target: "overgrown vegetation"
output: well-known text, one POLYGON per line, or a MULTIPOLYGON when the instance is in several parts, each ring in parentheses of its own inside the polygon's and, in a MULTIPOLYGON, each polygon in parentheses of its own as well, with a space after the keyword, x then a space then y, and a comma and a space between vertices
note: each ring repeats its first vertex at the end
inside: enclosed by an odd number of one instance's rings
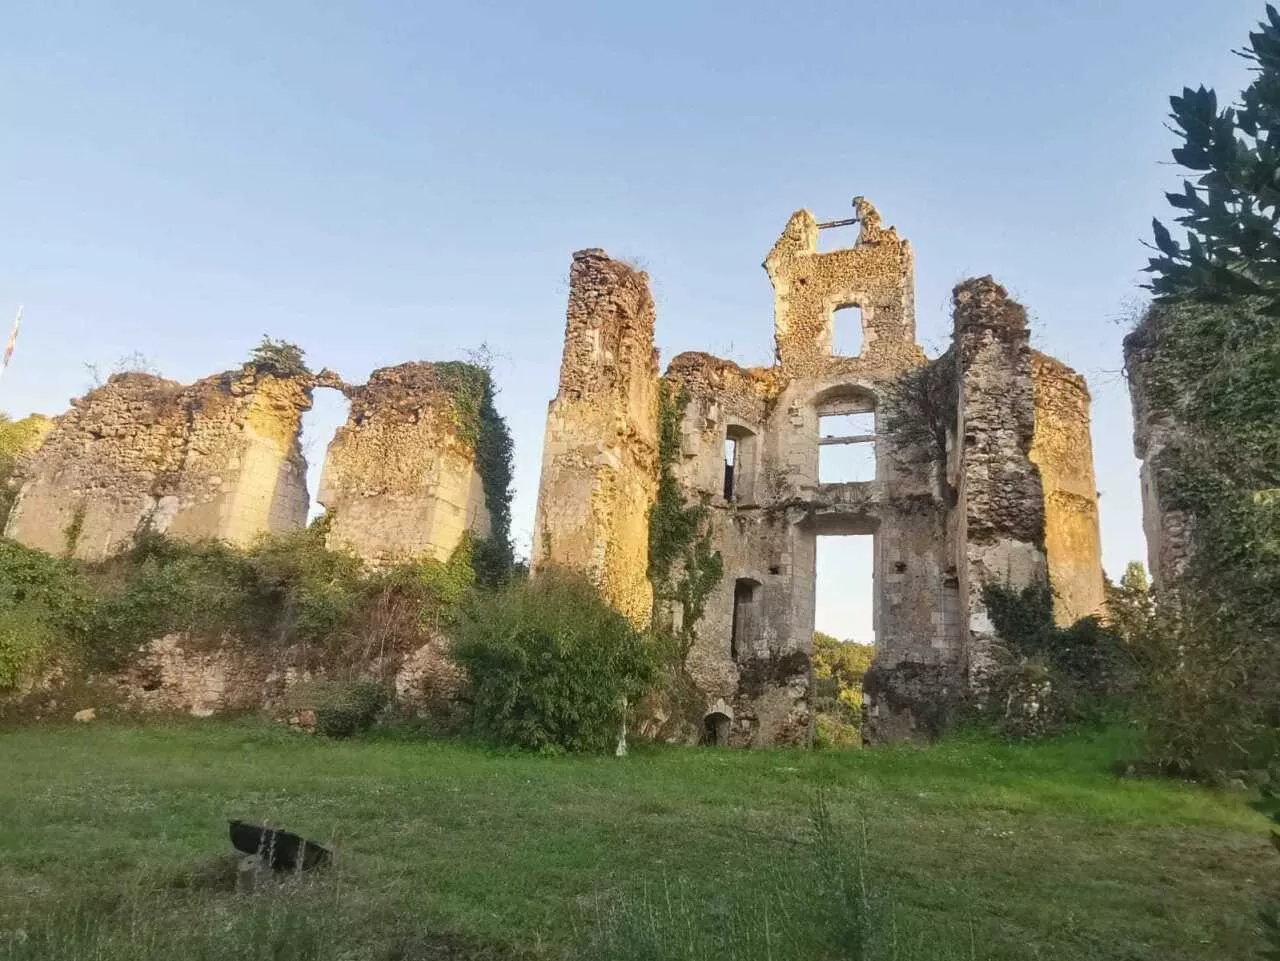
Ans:
POLYGON ((274 648, 301 645, 318 665, 339 666, 371 661, 380 655, 416 647, 455 617, 475 578, 466 541, 447 563, 426 560, 370 572, 352 555, 325 548, 323 520, 305 531, 266 537, 244 551, 219 542, 183 543, 149 531, 140 532, 130 552, 100 564, 78 564, 0 539, 0 689, 11 688, 54 660, 87 671, 118 669, 146 642, 172 632, 215 644, 230 636, 245 644, 274 648))
POLYGON ((16 422, 0 411, 0 532, 4 528, 17 493, 15 486, 17 480, 16 473, 19 457, 39 444, 47 432, 50 421, 38 415, 31 415, 16 422))
POLYGON ((1066 628, 1054 623, 1052 593, 1046 585, 1031 585, 1019 591, 997 584, 986 584, 983 589, 983 602, 1001 642, 993 651, 995 666, 988 677, 981 714, 1003 734, 1016 737, 1043 736, 1073 724, 1099 723, 1115 712, 1120 700, 1131 691, 1135 682, 1133 657, 1120 636, 1090 616, 1066 628))
POLYGON ((944 476, 947 457, 948 436, 955 428, 957 413, 958 391, 955 356, 949 351, 937 359, 908 370, 887 385, 882 403, 883 433, 894 438, 899 447, 919 449, 921 457, 941 463, 944 476))
POLYGON ((863 678, 871 666, 875 652, 874 645, 839 640, 821 631, 815 631, 812 657, 815 718, 814 744, 818 747, 860 745, 863 700, 862 691, 863 678))
POLYGON ((647 638, 602 599, 598 591, 582 577, 567 571, 551 570, 541 573, 536 583, 525 580, 512 582, 497 592, 476 595, 455 629, 454 656, 467 675, 466 695, 476 731, 496 741, 539 751, 602 751, 614 747, 629 705, 634 705, 647 691, 657 677, 657 651, 647 638))
POLYGON ((514 445, 505 419, 499 414, 494 403, 496 391, 487 350, 480 348, 472 362, 452 361, 432 364, 439 385, 452 397, 459 436, 474 445, 477 471, 480 475, 492 527, 489 537, 474 541, 473 560, 481 585, 496 587, 512 576, 514 565, 514 548, 511 538, 511 509, 514 445))
POLYGON ((680 455, 681 423, 690 398, 684 387, 662 382, 659 395, 659 481, 656 499, 649 516, 649 578, 654 588, 656 617, 661 616, 664 603, 679 605, 681 612, 679 638, 685 654, 692 643, 708 597, 723 576, 723 562, 719 552, 713 550, 710 530, 708 526, 709 507, 704 503, 688 503, 673 469, 680 455))
POLYGON ((260 342, 251 352, 250 362, 259 372, 272 374, 281 377, 291 377, 308 376, 312 373, 306 363, 304 350, 296 344, 283 340, 275 340, 264 334, 260 342))
POLYGON ((1156 626, 1146 638, 1146 714, 1156 761, 1200 773, 1263 768, 1280 749, 1280 394, 1280 187, 1280 15, 1268 4, 1267 17, 1241 54, 1255 66, 1255 77, 1236 105, 1219 109, 1216 93, 1201 87, 1171 98, 1173 127, 1182 139, 1173 159, 1197 176, 1168 198, 1188 232, 1185 247, 1155 222, 1157 254, 1148 265, 1157 299, 1127 344, 1144 358, 1142 372, 1149 405, 1177 424, 1177 434, 1153 463, 1167 506, 1188 519, 1190 563, 1155 611, 1156 626))

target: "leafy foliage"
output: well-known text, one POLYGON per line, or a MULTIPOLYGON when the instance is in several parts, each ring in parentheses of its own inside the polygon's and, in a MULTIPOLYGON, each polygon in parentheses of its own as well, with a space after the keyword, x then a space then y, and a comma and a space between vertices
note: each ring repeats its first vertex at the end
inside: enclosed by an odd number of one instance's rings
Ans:
POLYGON ((0 412, 0 530, 4 529, 16 492, 14 488, 19 456, 36 447, 44 437, 50 424, 50 420, 35 414, 17 421, 0 412))
POLYGON ((494 594, 476 594, 455 630, 454 657, 467 674, 467 694, 476 733, 501 743, 542 751, 603 751, 613 746, 627 707, 644 695, 657 677, 657 649, 622 616, 611 608, 585 579, 565 571, 550 570, 534 581, 513 581, 494 594))
POLYGON ((387 688, 377 681, 365 679, 330 685, 315 711, 317 733, 334 738, 350 737, 371 727, 379 715, 386 707, 390 699, 387 688))
POLYGON ((375 571, 365 570, 355 556, 325 548, 323 522, 303 531, 267 537, 244 551, 216 541, 186 544, 144 529, 128 553, 99 564, 76 564, 0 538, 0 663, 7 665, 1 686, 12 686, 50 656, 89 670, 117 668, 145 643, 169 632, 214 642, 231 635, 243 643, 267 646, 304 644, 318 665, 334 666, 421 645, 456 616, 475 580, 468 541, 445 564, 428 559, 375 571))
POLYGON ((988 710, 995 713, 994 721, 1005 735, 1028 736, 1049 733, 1071 723, 1095 723, 1104 720, 1114 703, 1133 687, 1133 661, 1120 636, 1091 616, 1063 629, 1053 622, 1053 596, 1048 586, 1030 585, 1019 591, 994 583, 983 586, 983 601, 1002 646, 996 650, 996 669, 988 680, 988 710))
POLYGON ((1132 338, 1145 351, 1144 380, 1151 404, 1181 426, 1177 443, 1167 445, 1153 464, 1169 509, 1187 517, 1192 548, 1189 563, 1177 584, 1168 585, 1178 598, 1157 612, 1161 624, 1144 642, 1146 711, 1153 753, 1160 762, 1205 773, 1262 765, 1280 738, 1274 706, 1280 702, 1280 390, 1280 316, 1267 312, 1263 300, 1212 304, 1188 300, 1156 302, 1132 338))
POLYGON ((1265 313, 1280 313, 1280 236, 1276 235, 1280 212, 1280 14, 1268 3, 1265 21, 1249 37, 1249 47, 1237 53, 1255 66, 1255 80, 1243 91, 1239 104, 1220 109, 1216 92, 1201 86, 1171 97, 1171 120, 1183 143, 1172 152, 1177 163, 1198 175, 1193 182, 1185 179, 1182 192, 1167 194, 1168 202, 1181 212, 1174 220, 1187 229, 1185 247, 1156 219, 1153 224, 1157 253, 1146 269, 1155 276, 1149 287, 1159 296, 1188 296, 1216 300, 1260 296, 1265 313))
POLYGON ((861 744, 862 679, 871 666, 875 652, 874 645, 839 640, 821 631, 815 631, 812 660, 815 698, 815 745, 821 747, 861 744))
MULTIPOLYGON (((690 398, 684 388, 662 383, 659 397, 659 481, 656 499, 650 513, 648 575, 654 589, 655 600, 678 603, 682 609, 680 639, 686 652, 692 644, 698 623, 705 612, 706 601, 723 575, 723 561, 719 552, 713 550, 708 521, 709 509, 705 503, 690 504, 686 501, 673 469, 679 455, 681 423, 690 398)), ((656 617, 661 604, 655 604, 656 617)))
POLYGON ((477 470, 481 479, 492 528, 489 537, 474 541, 472 557, 478 581, 482 586, 497 587, 514 573, 514 548, 510 533, 514 445, 507 423, 495 407, 496 389, 486 350, 482 349, 476 355, 476 363, 456 361, 436 363, 433 368, 440 385, 452 396, 459 435, 474 444, 477 470))
POLYGON ((250 356, 250 363, 261 372, 283 377, 308 376, 311 372, 306 363, 304 350, 296 344, 282 340, 275 340, 264 334, 258 346, 253 349, 250 356))

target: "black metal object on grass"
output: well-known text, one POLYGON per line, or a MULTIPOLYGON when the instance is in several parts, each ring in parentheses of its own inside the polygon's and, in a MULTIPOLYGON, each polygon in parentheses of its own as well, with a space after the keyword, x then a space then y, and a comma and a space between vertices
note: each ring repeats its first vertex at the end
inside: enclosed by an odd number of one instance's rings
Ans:
POLYGON ((311 870, 329 864, 333 858, 331 850, 316 842, 305 839, 293 833, 239 820, 229 820, 230 836, 233 847, 246 854, 261 856, 273 870, 280 871, 311 870))

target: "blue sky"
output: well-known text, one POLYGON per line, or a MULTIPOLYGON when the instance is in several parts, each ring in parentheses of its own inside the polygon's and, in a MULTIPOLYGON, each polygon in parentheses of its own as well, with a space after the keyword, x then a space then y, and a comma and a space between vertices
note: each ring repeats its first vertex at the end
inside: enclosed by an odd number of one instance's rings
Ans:
MULTIPOLYGON (((1202 81, 1232 95, 1246 82, 1245 65, 1231 55, 1264 10, 1252 0, 900 0, 893 2, 423 3, 39 2, 0 13, 0 322, 24 303, 26 322, 13 364, 0 387, 0 410, 58 413, 89 383, 85 368, 140 350, 167 376, 186 381, 239 363, 264 332, 301 343, 312 362, 358 381, 376 367, 412 359, 452 359, 485 341, 498 353, 499 403, 517 439, 515 527, 528 547, 546 403, 555 392, 570 252, 591 245, 643 260, 653 277, 663 362, 684 349, 705 349, 747 363, 767 363, 772 349, 771 292, 760 263, 791 211, 804 205, 823 219, 848 216, 851 196, 866 194, 916 247, 919 340, 934 354, 946 344, 950 287, 968 275, 992 273, 1029 307, 1036 343, 1090 378, 1106 566, 1115 574, 1144 551, 1119 342, 1141 298, 1142 240, 1177 172, 1168 165, 1167 94, 1202 81)), ((821 568, 819 627, 844 636, 867 636, 865 563, 832 556, 821 568)), ((314 462, 345 412, 337 395, 322 391, 307 427, 314 462)))

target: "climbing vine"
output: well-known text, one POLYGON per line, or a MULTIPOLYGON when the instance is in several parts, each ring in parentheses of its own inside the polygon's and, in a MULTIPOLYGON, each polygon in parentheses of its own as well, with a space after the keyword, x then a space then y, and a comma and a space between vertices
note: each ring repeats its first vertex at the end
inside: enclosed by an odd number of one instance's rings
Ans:
POLYGON ((916 452, 914 460, 931 461, 938 472, 941 489, 950 491, 946 481, 948 434, 956 428, 958 392, 955 356, 950 351, 935 360, 907 371, 887 385, 882 404, 885 434, 892 438, 899 450, 916 452))
POLYGON ((1274 708, 1280 698, 1280 465, 1280 320, 1260 297, 1220 304, 1185 299, 1157 301, 1129 343, 1143 352, 1143 382, 1151 409, 1166 412, 1183 429, 1152 465, 1169 507, 1190 517, 1194 551, 1178 586, 1177 618, 1165 617, 1163 635, 1148 642, 1151 721, 1161 759, 1209 771, 1261 763, 1280 743, 1274 708))
POLYGON ((491 523, 491 532, 489 538, 476 540, 472 546, 472 559, 479 582, 486 586, 494 586, 508 578, 514 565, 514 550, 510 533, 514 445, 506 421, 498 412, 494 402, 496 391, 486 354, 482 351, 477 354, 477 363, 458 361, 436 363, 434 368, 439 386, 452 397, 456 428, 460 437, 474 446, 477 471, 480 475, 491 523))
POLYGON ((649 536, 649 576, 657 600, 679 603, 683 611, 679 640, 686 651, 696 635, 696 626, 704 614, 708 597, 723 576, 723 563, 720 552, 713 550, 708 522, 709 509, 705 502, 688 503, 673 470, 680 453, 681 423, 690 398, 685 387, 662 383, 659 395, 659 481, 656 499, 650 513, 649 536))

